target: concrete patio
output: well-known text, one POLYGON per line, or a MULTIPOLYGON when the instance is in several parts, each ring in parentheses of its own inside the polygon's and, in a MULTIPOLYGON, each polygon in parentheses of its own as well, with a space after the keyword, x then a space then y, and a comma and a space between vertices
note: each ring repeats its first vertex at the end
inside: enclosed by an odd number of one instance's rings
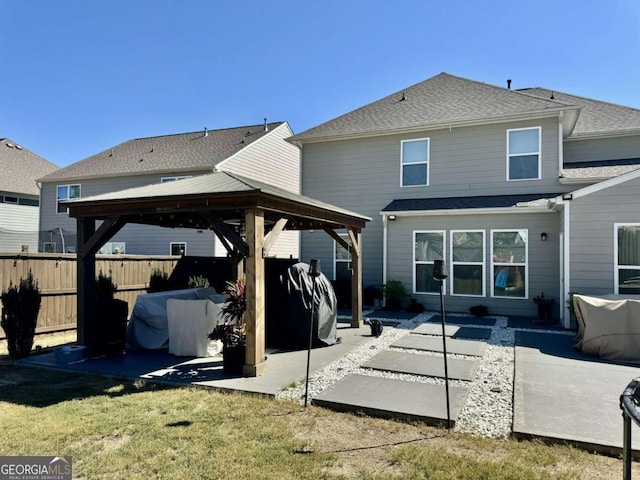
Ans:
MULTIPOLYGON (((519 319, 515 324, 515 363, 512 434, 517 437, 542 439, 570 443, 579 447, 609 453, 621 451, 622 443, 622 419, 618 400, 627 383, 640 375, 639 366, 617 364, 581 354, 573 349, 573 336, 562 330, 541 330, 529 321, 519 319)), ((385 332, 393 332, 399 338, 361 364, 360 373, 346 375, 313 397, 314 404, 343 411, 360 411, 371 415, 419 420, 441 425, 446 418, 444 386, 379 376, 380 371, 439 378, 443 376, 441 327, 438 314, 411 330, 407 329, 406 316, 395 319, 384 313, 385 332)), ((267 373, 258 377, 233 377, 222 374, 221 357, 203 358, 176 357, 160 351, 131 352, 118 357, 104 357, 65 365, 57 363, 53 353, 33 356, 23 360, 22 364, 73 371, 246 392, 275 396, 285 389, 304 382, 307 350, 295 351, 267 351, 267 373)), ((448 352, 455 357, 449 359, 449 377, 457 382, 451 389, 451 418, 455 422, 467 399, 468 388, 474 383, 478 363, 482 360, 494 321, 451 314, 447 319, 448 352)), ((311 356, 311 375, 359 348, 374 348, 369 326, 353 329, 344 323, 338 323, 340 344, 313 350, 311 356)), ((634 450, 640 449, 640 444, 634 437, 634 450)), ((366 312, 367 318, 373 318, 373 312, 366 312)))

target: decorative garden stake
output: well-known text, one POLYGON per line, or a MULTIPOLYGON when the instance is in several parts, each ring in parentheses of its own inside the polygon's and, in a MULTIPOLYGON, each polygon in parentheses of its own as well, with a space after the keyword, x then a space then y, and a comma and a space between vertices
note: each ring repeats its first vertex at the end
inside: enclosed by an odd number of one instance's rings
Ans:
POLYGON ((307 360, 306 371, 306 378, 305 393, 304 408, 307 409, 308 399, 309 373, 310 369, 310 359, 313 336, 313 324, 315 301, 316 280, 321 274, 320 260, 316 259, 312 259, 310 262, 309 273, 312 279, 311 313, 309 324, 309 340, 307 360))
POLYGON ((446 398, 447 420, 447 429, 451 429, 450 407, 448 374, 447 355, 446 345, 445 324, 445 316, 443 294, 443 281, 448 277, 443 260, 434 260, 433 278, 439 283, 441 316, 442 333, 445 377, 446 398))

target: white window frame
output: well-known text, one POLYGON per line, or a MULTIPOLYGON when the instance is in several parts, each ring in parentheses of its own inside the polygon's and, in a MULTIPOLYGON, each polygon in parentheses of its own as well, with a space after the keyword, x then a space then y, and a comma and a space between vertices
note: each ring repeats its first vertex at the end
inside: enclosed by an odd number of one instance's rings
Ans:
POLYGON ((449 249, 450 253, 449 272, 449 280, 451 292, 450 296, 468 297, 481 298, 486 297, 486 231, 482 229, 457 229, 455 230, 450 230, 449 235, 450 248, 449 249), (458 294, 454 293, 454 265, 481 265, 483 270, 482 275, 482 295, 458 294), (482 262, 466 262, 454 261, 454 252, 453 237, 455 233, 482 233, 482 253, 483 257, 482 262))
POLYGON ((187 242, 183 241, 177 241, 175 242, 170 242, 170 248, 169 255, 174 255, 173 252, 173 246, 176 245, 184 245, 184 249, 182 254, 184 257, 187 253, 187 242))
POLYGON ((618 262, 619 262, 618 253, 618 233, 620 227, 635 226, 640 227, 640 223, 614 223, 614 293, 619 295, 619 271, 633 269, 633 270, 640 269, 640 266, 636 266, 626 265, 621 267, 618 262))
POLYGON ((63 184, 61 185, 57 185, 55 190, 56 200, 56 214, 65 214, 69 213, 67 208, 64 212, 59 211, 59 204, 61 200, 70 200, 69 193, 71 187, 78 187, 78 191, 79 193, 78 197, 73 198, 82 198, 81 189, 81 184, 63 184), (66 198, 60 199, 58 197, 58 191, 60 187, 66 187, 66 198))
MULTIPOLYGON (((416 260, 416 243, 418 234, 439 234, 442 236, 443 254, 445 265, 447 261, 447 253, 446 230, 415 230, 413 233, 413 241, 412 245, 413 255, 413 270, 412 274, 413 278, 413 283, 412 290, 414 294, 429 295, 439 295, 439 292, 429 292, 417 291, 417 282, 416 275, 417 265, 433 265, 435 261, 420 261, 416 260)), ((446 294, 447 281, 443 281, 443 294, 446 294)))
POLYGON ((506 181, 521 181, 540 180, 542 174, 541 170, 542 160, 541 146, 542 128, 540 125, 535 127, 527 127, 511 129, 507 129, 506 137, 506 181), (510 154, 510 133, 517 131, 525 131, 527 130, 538 130, 538 148, 537 152, 530 152, 514 154, 510 154), (538 155, 537 177, 514 179, 510 179, 510 159, 513 157, 530 156, 533 155, 538 155))
POLYGON ((490 247, 491 265, 489 273, 491 280, 491 298, 498 298, 516 300, 528 300, 529 298, 529 246, 529 240, 528 229, 524 228, 506 228, 502 229, 494 229, 490 230, 490 247), (494 233, 515 232, 519 232, 523 230, 525 237, 525 262, 515 262, 511 263, 497 262, 494 261, 494 233), (523 297, 505 296, 500 296, 495 294, 494 267, 501 265, 505 266, 524 267, 525 269, 525 294, 523 297))
POLYGON ((3 203, 9 204, 13 204, 15 205, 19 204, 19 197, 13 196, 6 196, 6 194, 3 198, 3 203), (9 200, 7 199, 15 199, 15 201, 9 200))
POLYGON ((103 255, 126 254, 126 242, 116 241, 118 242, 107 242, 99 249, 97 253, 103 255), (116 253, 115 250, 120 249, 120 252, 116 253))
POLYGON ((56 253, 56 250, 57 246, 56 242, 43 242, 43 253, 56 253))
POLYGON ((170 176, 166 177, 161 177, 161 183, 166 183, 183 179, 190 178, 192 177, 190 176, 170 176))
MULTIPOLYGON (((333 246, 333 281, 337 280, 337 263, 347 263, 348 270, 352 271, 352 254, 349 248, 348 252, 348 260, 341 260, 343 259, 338 260, 336 255, 337 253, 338 244, 334 239, 333 246)), ((349 245, 351 248, 351 244, 347 233, 340 233, 339 236, 344 239, 349 245)))
POLYGON ((420 138, 401 140, 400 157, 400 188, 409 188, 429 186, 430 182, 430 138, 425 136, 424 138, 420 138), (426 156, 426 161, 403 163, 404 143, 417 142, 418 141, 427 141, 426 156), (426 164, 426 183, 422 184, 414 185, 404 185, 404 167, 411 165, 421 165, 426 164))

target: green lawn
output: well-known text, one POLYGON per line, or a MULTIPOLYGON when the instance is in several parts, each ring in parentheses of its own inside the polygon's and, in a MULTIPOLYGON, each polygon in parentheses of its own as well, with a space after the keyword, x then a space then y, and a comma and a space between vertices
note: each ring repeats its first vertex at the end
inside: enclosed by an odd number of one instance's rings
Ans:
POLYGON ((621 479, 622 465, 621 460, 592 454, 561 446, 547 446, 534 442, 500 441, 455 434, 418 424, 410 424, 332 412, 311 406, 306 412, 297 404, 242 394, 231 394, 192 388, 177 388, 13 366, 7 362, 0 367, 0 455, 72 455, 75 479, 118 478, 227 479, 328 479, 351 478, 378 479, 609 479, 621 479))

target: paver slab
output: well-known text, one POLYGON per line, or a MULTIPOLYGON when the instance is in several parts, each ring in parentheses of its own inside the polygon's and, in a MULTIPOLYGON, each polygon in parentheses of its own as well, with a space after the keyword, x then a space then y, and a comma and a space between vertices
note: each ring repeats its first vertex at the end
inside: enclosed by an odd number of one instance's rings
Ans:
MULTIPOLYGON (((396 341, 390 347, 439 352, 443 352, 443 346, 442 337, 429 336, 423 335, 407 334, 396 341)), ((482 356, 486 350, 487 344, 483 341, 460 339, 452 338, 448 338, 446 342, 446 348, 448 353, 475 356, 482 356)))
MULTIPOLYGON (((445 386, 441 385, 405 381, 401 380, 355 374, 349 374, 341 380, 321 393, 312 400, 314 404, 340 411, 361 411, 372 416, 417 420, 432 423, 440 423, 447 418, 445 386)), ((466 399, 467 389, 459 387, 449 387, 450 401, 450 413, 453 424, 457 419, 460 411, 466 399)))
MULTIPOLYGON (((618 398, 629 382, 640 375, 640 367, 616 364, 591 356, 585 355, 573 349, 574 339, 572 335, 535 332, 516 332, 514 399, 514 434, 519 437, 540 437, 560 440, 606 452, 621 448, 623 438, 622 417, 618 398)), ((635 434, 637 430, 634 426, 633 449, 637 451, 640 447, 640 437, 635 434)))
MULTIPOLYGON (((445 336, 456 338, 477 339, 489 339, 491 332, 491 328, 476 327, 449 325, 445 325, 445 336)), ((423 323, 414 329, 412 333, 427 335, 442 335, 442 331, 441 324, 431 323, 423 323)))
MULTIPOLYGON (((444 361, 442 356, 421 355, 419 354, 395 351, 382 351, 361 366, 378 370, 409 374, 444 378, 444 361)), ((448 376, 452 379, 456 379, 468 381, 473 381, 477 367, 477 360, 462 359, 456 358, 447 358, 448 376)))
MULTIPOLYGON (((471 316, 453 315, 449 314, 445 316, 445 324, 464 325, 472 325, 487 326, 491 327, 495 325, 497 319, 490 317, 482 317, 480 318, 471 316)), ((433 323, 441 323, 441 315, 437 314, 429 318, 428 322, 433 323)))

